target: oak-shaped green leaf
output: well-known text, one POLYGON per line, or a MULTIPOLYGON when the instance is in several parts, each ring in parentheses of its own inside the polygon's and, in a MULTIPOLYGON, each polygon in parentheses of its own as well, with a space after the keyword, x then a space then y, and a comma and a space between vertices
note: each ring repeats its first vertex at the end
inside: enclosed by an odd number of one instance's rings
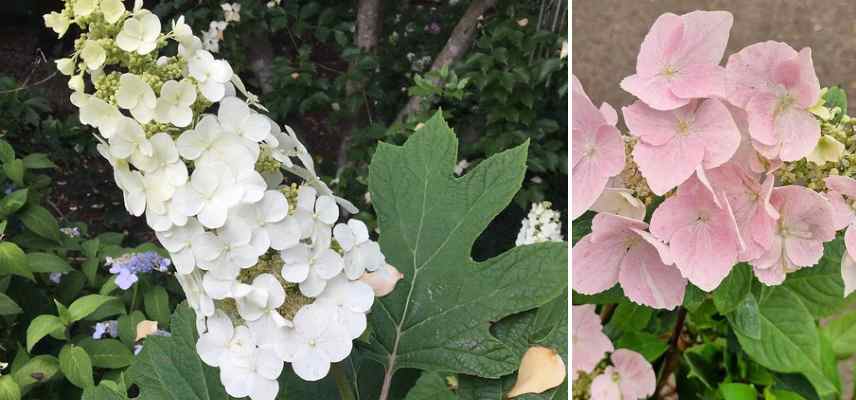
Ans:
POLYGON ((517 247, 483 262, 475 262, 471 256, 472 245, 493 218, 508 205, 520 187, 525 171, 527 143, 495 155, 482 162, 463 177, 456 178, 452 172, 457 159, 457 139, 438 112, 402 146, 380 143, 370 166, 369 184, 381 234, 379 241, 389 263, 399 269, 404 276, 392 293, 377 300, 369 317, 375 335, 370 346, 371 357, 384 364, 391 373, 401 368, 413 368, 463 373, 496 379, 517 369, 519 362, 516 352, 489 333, 490 322, 542 305, 561 294, 567 286, 567 242, 544 243, 517 247))
POLYGON ((458 396, 452 391, 445 377, 438 373, 430 371, 424 371, 420 376, 413 388, 407 393, 405 400, 458 400, 458 396))
POLYGON ((140 400, 221 400, 230 399, 219 380, 218 370, 204 364, 195 351, 197 336, 195 324, 195 314, 185 303, 176 308, 171 321, 171 337, 147 336, 145 345, 128 370, 129 379, 140 387, 140 400))

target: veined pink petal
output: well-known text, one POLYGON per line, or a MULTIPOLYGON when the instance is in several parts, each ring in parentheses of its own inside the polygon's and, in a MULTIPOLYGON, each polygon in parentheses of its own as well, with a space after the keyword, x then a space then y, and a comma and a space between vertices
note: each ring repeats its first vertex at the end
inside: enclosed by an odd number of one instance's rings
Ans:
POLYGON ((667 77, 660 75, 643 76, 638 74, 634 74, 623 79, 620 83, 620 87, 624 90, 632 94, 654 109, 661 110, 671 110, 688 104, 690 100, 678 98, 670 89, 670 81, 667 77))
POLYGON ((593 218, 592 225, 592 232, 591 234, 593 242, 600 242, 616 236, 626 236, 631 235, 630 228, 641 229, 646 229, 648 224, 640 220, 629 218, 623 216, 607 213, 599 213, 593 218))
POLYGON ((575 378, 579 372, 590 373, 605 356, 607 352, 611 352, 614 348, 612 343, 608 337, 602 332, 602 326, 600 318, 595 311, 595 305, 582 305, 578 306, 572 306, 572 373, 575 378))
POLYGON ((736 53, 729 56, 726 66, 726 89, 728 101, 739 108, 746 108, 749 101, 760 92, 769 92, 773 87, 773 71, 776 65, 785 60, 795 57, 797 53, 794 49, 784 43, 772 41, 767 41, 748 46, 736 53))
POLYGON ((852 178, 844 176, 836 175, 826 177, 825 182, 827 187, 831 190, 837 191, 844 195, 856 198, 856 181, 852 178))
POLYGON ((690 65, 717 64, 721 61, 725 51, 733 22, 733 16, 728 11, 693 11, 682 16, 684 27, 678 50, 672 55, 680 73, 684 73, 684 66, 690 65))
POLYGON ((602 240, 596 243, 592 241, 592 235, 590 234, 581 239, 572 249, 572 288, 576 291, 583 294, 597 294, 610 288, 618 282, 621 263, 627 252, 625 245, 629 235, 616 235, 602 240))
POLYGON ((674 262, 672 258, 667 244, 660 240, 655 237, 650 233, 637 228, 630 228, 630 230, 634 232, 651 245, 655 248, 658 253, 660 257, 661 262, 665 265, 672 265, 674 262))
POLYGON ((623 399, 644 399, 654 394, 656 383, 656 377, 653 368, 641 354, 627 349, 617 349, 610 357, 615 369, 620 377, 619 382, 623 399))
POLYGON ((578 79, 574 75, 573 84, 572 132, 573 137, 572 156, 572 219, 576 219, 592 206, 603 190, 609 178, 619 174, 624 167, 625 158, 624 143, 619 132, 613 125, 609 124, 603 113, 595 107, 584 91, 578 79))
POLYGON ((780 141, 775 128, 776 110, 779 104, 779 99, 775 94, 763 92, 753 97, 747 104, 746 109, 748 116, 749 130, 751 138, 761 143, 769 146, 777 144, 780 141))
POLYGON ((713 201, 713 197, 695 177, 678 188, 678 194, 664 201, 655 211, 652 217, 650 229, 654 236, 669 243, 672 257, 684 277, 703 290, 708 291, 714 290, 728 273, 735 262, 740 248, 740 241, 733 215, 729 211, 729 207, 721 208, 713 201))
POLYGON ((803 48, 799 53, 798 57, 799 71, 799 78, 796 84, 791 87, 793 93, 797 99, 797 103, 800 107, 805 109, 811 107, 817 103, 820 97, 820 85, 813 64, 812 56, 810 48, 803 48))
POLYGON ((683 300, 686 282, 677 268, 663 264, 656 248, 647 242, 641 241, 632 247, 624 258, 620 267, 619 280, 625 295, 631 300, 637 303, 660 309, 672 309, 681 304, 683 300))
POLYGON ((815 119, 813 115, 807 111, 794 108, 791 108, 779 114, 775 121, 775 126, 776 132, 782 143, 782 148, 779 158, 783 161, 795 161, 800 159, 811 152, 815 147, 820 138, 821 130, 819 121, 815 119))
POLYGON ((677 133, 677 129, 680 119, 686 120, 690 119, 689 107, 682 108, 669 112, 658 111, 648 106, 644 103, 640 101, 636 101, 632 105, 623 107, 622 110, 626 124, 631 135, 639 137, 641 141, 647 144, 655 146, 660 146, 669 142, 677 133))
POLYGON ((677 15, 670 13, 664 13, 658 17, 643 40, 637 57, 636 72, 648 76, 652 76, 662 73, 663 69, 673 60, 673 55, 680 47, 684 31, 684 19, 677 15))
POLYGON ((574 147, 577 147, 577 152, 581 151, 579 161, 575 162, 572 171, 573 196, 572 201, 572 217, 575 219, 591 207, 603 191, 609 178, 620 173, 624 166, 624 144, 617 129, 608 125, 602 125, 594 135, 589 134, 579 131, 574 131, 574 147))
POLYGON ((797 267, 807 267, 815 265, 821 258, 823 254, 823 243, 816 240, 804 239, 789 237, 784 240, 786 254, 790 261, 797 267))
MULTIPOLYGON (((826 197, 833 209, 833 215, 834 227, 837 231, 843 229, 849 226, 854 219, 854 210, 852 209, 842 193, 834 190, 828 190, 825 194, 826 197)), ((831 188, 827 182, 827 188, 832 189, 831 188)))
POLYGON ((663 195, 670 190, 679 185, 691 177, 704 158, 704 149, 701 138, 695 137, 676 136, 669 142, 661 146, 652 146, 641 142, 637 143, 632 154, 641 173, 646 179, 650 189, 657 195, 663 195))
POLYGON ((726 79, 725 69, 717 64, 712 63, 710 64, 692 64, 682 67, 672 80, 670 88, 673 94, 680 98, 692 98, 721 97, 725 97, 726 79))
POLYGON ((730 113, 723 103, 715 99, 709 99, 700 103, 691 126, 692 134, 700 136, 704 142, 705 153, 704 164, 705 169, 714 168, 726 162, 733 156, 740 144, 740 132, 730 113))

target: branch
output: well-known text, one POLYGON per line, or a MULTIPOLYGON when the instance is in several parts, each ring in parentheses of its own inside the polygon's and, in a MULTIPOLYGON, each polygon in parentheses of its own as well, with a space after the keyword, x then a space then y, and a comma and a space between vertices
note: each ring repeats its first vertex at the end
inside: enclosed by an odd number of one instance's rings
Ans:
MULTIPOLYGON (((355 44, 360 50, 366 53, 373 53, 378 45, 381 28, 380 18, 381 8, 381 0, 359 0, 357 10, 355 44)), ((356 126, 363 125, 358 117, 360 109, 352 110, 349 129, 343 129, 343 133, 337 154, 337 170, 341 171, 347 162, 347 151, 350 145, 351 133, 356 126)), ((349 99, 356 95, 365 98, 364 91, 366 79, 356 81, 348 80, 346 84, 346 95, 349 99)), ((367 113, 369 106, 366 99, 367 113)))
POLYGON ((679 365, 681 350, 678 344, 682 333, 687 311, 684 307, 679 307, 677 317, 670 341, 670 347, 667 355, 660 370, 660 374, 658 378, 655 390, 655 396, 658 396, 668 378, 679 365))
MULTIPOLYGON (((444 47, 441 51, 435 58, 430 69, 432 71, 439 70, 446 66, 458 61, 464 56, 474 41, 477 24, 486 11, 496 5, 497 0, 473 0, 455 27, 444 47)), ((418 96, 413 96, 408 101, 407 105, 401 110, 396 118, 396 122, 402 121, 409 115, 422 111, 423 104, 418 96)))
POLYGON ((259 86, 263 95, 270 94, 273 90, 273 60, 274 56, 271 42, 266 32, 262 31, 258 31, 251 35, 249 42, 253 44, 247 47, 247 53, 250 61, 249 64, 251 70, 258 80, 259 86))

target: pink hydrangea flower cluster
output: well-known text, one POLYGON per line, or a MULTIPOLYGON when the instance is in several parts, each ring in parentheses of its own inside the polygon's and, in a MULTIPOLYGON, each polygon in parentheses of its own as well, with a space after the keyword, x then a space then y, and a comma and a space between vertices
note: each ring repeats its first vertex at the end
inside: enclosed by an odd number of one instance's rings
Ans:
POLYGON ((612 342, 603 332, 600 317, 596 314, 594 305, 572 306, 572 374, 575 381, 581 373, 590 374, 596 371, 598 364, 610 353, 609 359, 612 365, 607 366, 593 378, 589 390, 592 400, 628 400, 643 399, 653 395, 656 385, 656 376, 650 363, 639 353, 626 349, 614 349, 612 342))
POLYGON ((592 222, 592 231, 573 247, 572 288, 582 294, 597 294, 619 283, 629 300, 655 308, 671 309, 681 304, 687 281, 706 291, 715 290, 737 262, 749 263, 760 281, 768 285, 782 284, 788 273, 817 264, 823 254, 823 243, 834 239, 837 230, 846 229, 847 255, 841 263, 847 293, 856 287, 856 180, 834 175, 826 179, 827 192, 820 193, 799 185, 776 186, 773 172, 783 164, 798 161, 813 153, 821 135, 821 123, 809 110, 821 102, 821 91, 809 47, 798 51, 784 43, 772 41, 753 44, 729 56, 721 67, 734 18, 725 11, 694 11, 683 15, 663 14, 655 22, 641 44, 635 72, 619 85, 638 99, 621 110, 630 135, 625 139, 616 127, 618 117, 608 103, 596 108, 577 78, 573 77, 572 162, 573 219, 590 210, 598 211, 592 222), (654 195, 666 197, 650 214, 650 223, 644 222, 645 205, 622 190, 619 176, 625 165, 624 141, 633 142, 632 161, 654 195))

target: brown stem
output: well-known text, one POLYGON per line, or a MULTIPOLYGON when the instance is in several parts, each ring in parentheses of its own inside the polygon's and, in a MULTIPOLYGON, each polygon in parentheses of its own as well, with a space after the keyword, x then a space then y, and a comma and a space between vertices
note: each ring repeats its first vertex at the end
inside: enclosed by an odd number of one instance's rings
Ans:
POLYGON ((601 322, 602 324, 606 324, 609 320, 614 312, 615 309, 617 305, 615 304, 605 304, 602 309, 600 313, 601 322))
POLYGON ((681 350, 678 345, 683 328, 687 313, 686 309, 683 307, 679 307, 677 317, 670 341, 670 347, 666 357, 661 368, 654 393, 659 399, 659 394, 663 386, 667 381, 669 376, 673 373, 680 363, 680 358, 681 350))
MULTIPOLYGON (((470 47, 475 38, 476 26, 486 11, 496 5, 497 0, 473 0, 455 27, 441 52, 435 58, 430 69, 432 71, 439 70, 461 59, 470 47)), ((403 121, 409 115, 422 111, 423 104, 419 96, 413 96, 408 101, 407 105, 401 110, 396 118, 396 121, 403 121)))

